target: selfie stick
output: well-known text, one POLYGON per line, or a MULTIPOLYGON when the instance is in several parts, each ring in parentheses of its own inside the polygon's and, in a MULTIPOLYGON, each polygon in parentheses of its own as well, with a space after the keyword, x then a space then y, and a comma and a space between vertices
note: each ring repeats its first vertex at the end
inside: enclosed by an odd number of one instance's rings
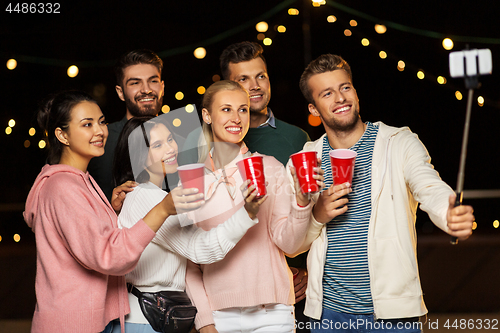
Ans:
MULTIPOLYGON (((483 50, 474 50, 450 53, 450 73, 452 77, 465 77, 465 85, 468 90, 468 96, 466 112, 466 117, 464 127, 459 169, 457 180, 455 207, 462 204, 463 194, 464 173, 466 157, 472 105, 474 90, 478 88, 480 84, 478 79, 480 74, 491 74, 491 52, 488 48, 483 50)), ((458 243, 457 237, 452 236, 450 242, 454 245, 458 243)))

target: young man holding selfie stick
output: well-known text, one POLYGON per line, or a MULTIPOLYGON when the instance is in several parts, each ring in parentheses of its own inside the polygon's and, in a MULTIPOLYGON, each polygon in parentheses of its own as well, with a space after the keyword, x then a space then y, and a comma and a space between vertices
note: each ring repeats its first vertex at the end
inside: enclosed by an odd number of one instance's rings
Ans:
POLYGON ((312 318, 310 324, 311 332, 341 332, 371 330, 389 330, 420 333, 422 326, 418 318, 428 313, 423 301, 416 259, 416 238, 415 223, 417 206, 428 213, 430 218, 439 228, 461 240, 467 239, 472 233, 473 211, 471 206, 455 206, 455 195, 453 190, 443 182, 431 164, 428 152, 415 134, 408 127, 396 128, 380 123, 362 122, 359 113, 359 99, 353 85, 350 67, 340 56, 325 54, 310 63, 301 76, 300 87, 309 104, 310 113, 321 118, 326 134, 316 141, 305 144, 304 151, 316 151, 322 159, 321 167, 325 170, 326 189, 314 198, 316 202, 311 218, 311 225, 306 242, 311 243, 308 258, 309 278, 305 314, 312 318), (332 185, 332 170, 329 154, 330 149, 350 149, 357 152, 352 184, 345 183, 332 185))

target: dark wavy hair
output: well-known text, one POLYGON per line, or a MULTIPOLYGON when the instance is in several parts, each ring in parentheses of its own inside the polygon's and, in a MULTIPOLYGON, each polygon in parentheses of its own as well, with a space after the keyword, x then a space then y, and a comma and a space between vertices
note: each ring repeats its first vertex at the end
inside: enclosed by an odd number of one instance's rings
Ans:
MULTIPOLYGON (((137 170, 143 167, 143 163, 147 160, 149 150, 150 134, 151 129, 158 124, 162 124, 166 126, 172 134, 175 141, 175 135, 169 124, 160 120, 159 117, 147 116, 135 117, 128 120, 121 132, 115 150, 113 164, 113 179, 116 186, 120 185, 127 181, 134 180, 139 183, 144 183, 149 181, 149 174, 144 168, 139 172, 137 170), (142 127, 142 131, 135 131, 138 127, 142 127), (140 165, 132 165, 132 163, 139 163, 140 165)), ((166 189, 169 193, 171 187, 175 187, 179 181, 177 173, 165 175, 165 181, 166 189)))
POLYGON ((141 49, 128 52, 122 55, 117 62, 114 68, 117 84, 122 87, 124 75, 124 71, 127 67, 139 64, 149 64, 153 65, 157 68, 159 72, 161 77, 163 66, 163 61, 157 54, 150 50, 146 49, 141 49))
POLYGON ((39 126, 44 134, 48 149, 47 163, 51 165, 59 163, 64 145, 59 141, 55 135, 55 130, 60 127, 64 132, 68 129, 73 107, 80 103, 86 101, 98 104, 90 95, 83 91, 75 90, 67 90, 56 93, 49 96, 41 103, 37 115, 37 121, 39 126))
POLYGON ((223 51, 220 57, 220 68, 222 75, 223 79, 228 80, 230 76, 229 63, 238 63, 252 60, 260 57, 264 62, 267 68, 266 60, 263 55, 263 50, 262 46, 254 42, 244 41, 245 42, 236 43, 229 46, 223 51))

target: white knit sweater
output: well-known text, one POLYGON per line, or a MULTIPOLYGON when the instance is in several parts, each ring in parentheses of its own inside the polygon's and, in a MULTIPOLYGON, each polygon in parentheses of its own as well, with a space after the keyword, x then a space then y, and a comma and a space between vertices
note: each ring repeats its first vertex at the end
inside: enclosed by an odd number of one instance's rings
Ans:
MULTIPOLYGON (((191 224, 182 228, 179 220, 187 218, 186 214, 170 216, 158 231, 156 236, 143 252, 135 269, 126 275, 126 281, 134 285, 141 291, 154 292, 162 290, 172 290, 185 291, 185 278, 187 259, 199 264, 209 264, 222 260, 243 236, 249 228, 257 223, 258 219, 251 220, 243 206, 230 218, 226 222, 207 232, 191 224)), ((151 183, 144 183, 137 187, 126 196, 118 221, 119 226, 129 228, 142 218, 168 194, 151 183)), ((129 292, 129 300, 131 313, 125 317, 127 322, 138 323, 148 323, 141 311, 136 297, 129 292)))

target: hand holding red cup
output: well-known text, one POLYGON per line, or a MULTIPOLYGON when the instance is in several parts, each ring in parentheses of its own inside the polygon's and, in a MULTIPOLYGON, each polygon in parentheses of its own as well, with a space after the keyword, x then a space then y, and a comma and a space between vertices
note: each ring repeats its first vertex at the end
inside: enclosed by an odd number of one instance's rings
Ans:
POLYGON ((245 158, 238 162, 236 164, 243 179, 244 180, 250 180, 255 187, 257 191, 257 195, 255 201, 265 196, 267 193, 265 182, 265 178, 263 162, 263 156, 251 156, 246 158, 245 158))
POLYGON ((336 149, 329 152, 332 173, 333 185, 337 185, 342 184, 347 182, 352 185, 352 181, 354 172, 355 161, 357 156, 357 152, 349 149, 336 149))
POLYGON ((303 194, 310 194, 315 193, 319 191, 319 187, 317 183, 316 179, 313 178, 314 172, 314 168, 318 167, 317 155, 317 151, 310 151, 306 152, 301 152, 293 154, 290 157, 296 172, 297 177, 301 190, 303 194))

